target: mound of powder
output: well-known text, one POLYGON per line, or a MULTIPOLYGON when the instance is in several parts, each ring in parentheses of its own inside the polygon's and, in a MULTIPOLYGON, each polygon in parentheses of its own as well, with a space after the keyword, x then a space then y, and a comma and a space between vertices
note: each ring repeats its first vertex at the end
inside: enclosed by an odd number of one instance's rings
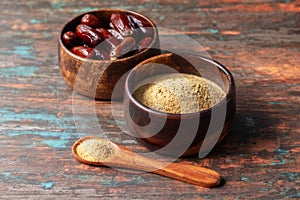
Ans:
POLYGON ((76 150, 78 155, 82 158, 89 161, 94 162, 99 162, 103 161, 113 155, 115 150, 114 151, 114 147, 111 143, 104 140, 96 139, 88 139, 86 140, 85 140, 77 146, 76 150))
POLYGON ((195 75, 187 74, 174 73, 170 74, 166 74, 154 76, 145 80, 141 84, 142 86, 138 88, 134 91, 133 96, 140 102, 149 108, 163 112, 178 114, 190 113, 205 110, 215 105, 225 98, 225 92, 215 83, 207 79, 195 75))

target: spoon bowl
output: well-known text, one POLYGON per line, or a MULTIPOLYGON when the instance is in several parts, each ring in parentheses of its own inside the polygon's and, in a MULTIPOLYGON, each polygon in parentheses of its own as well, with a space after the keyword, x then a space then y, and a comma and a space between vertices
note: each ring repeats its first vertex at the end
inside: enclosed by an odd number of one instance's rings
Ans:
MULTIPOLYGON (((87 136, 82 138, 81 138, 75 142, 73 146, 72 147, 72 152, 75 158, 82 163, 90 165, 101 166, 107 166, 103 163, 105 163, 105 160, 101 161, 103 162, 98 162, 85 159, 80 156, 79 155, 77 149, 78 146, 82 143, 87 140, 94 139, 99 140, 108 144, 111 144, 115 150, 114 153, 118 153, 119 148, 116 144, 109 141, 101 138, 97 138, 93 136, 87 136)), ((107 160, 111 159, 114 155, 109 155, 111 156, 107 158, 107 160)))

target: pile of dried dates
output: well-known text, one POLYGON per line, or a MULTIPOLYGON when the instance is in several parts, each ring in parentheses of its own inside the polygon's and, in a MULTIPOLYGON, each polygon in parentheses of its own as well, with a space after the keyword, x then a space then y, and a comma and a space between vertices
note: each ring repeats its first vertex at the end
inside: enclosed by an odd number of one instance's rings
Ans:
POLYGON ((151 45, 153 38, 153 29, 149 23, 139 16, 117 12, 110 15, 110 24, 104 24, 98 17, 93 14, 85 14, 81 20, 81 24, 77 25, 76 30, 72 31, 68 31, 63 34, 62 39, 67 48, 69 49, 75 54, 84 58, 87 58, 101 60, 113 60, 130 56, 143 50, 151 45))

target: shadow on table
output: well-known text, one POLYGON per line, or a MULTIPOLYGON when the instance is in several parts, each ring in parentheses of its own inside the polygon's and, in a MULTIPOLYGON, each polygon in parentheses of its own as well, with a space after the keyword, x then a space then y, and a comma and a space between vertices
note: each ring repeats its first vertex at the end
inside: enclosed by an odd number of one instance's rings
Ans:
POLYGON ((232 129, 225 139, 217 146, 210 153, 207 157, 216 157, 224 155, 232 156, 241 154, 245 153, 249 153, 249 150, 257 149, 261 149, 262 147, 257 148, 256 146, 260 146, 264 145, 267 149, 268 144, 275 142, 277 140, 276 131, 275 129, 279 122, 279 119, 271 115, 273 114, 257 110, 241 110, 237 111, 232 129))

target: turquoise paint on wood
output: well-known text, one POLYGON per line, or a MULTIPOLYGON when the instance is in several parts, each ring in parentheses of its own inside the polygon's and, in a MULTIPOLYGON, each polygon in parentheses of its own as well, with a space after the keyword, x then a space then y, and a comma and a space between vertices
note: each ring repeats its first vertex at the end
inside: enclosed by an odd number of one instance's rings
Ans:
POLYGON ((219 32, 219 30, 217 29, 206 29, 206 31, 212 34, 215 34, 219 32))
POLYGON ((290 151, 289 150, 277 149, 272 152, 274 152, 278 155, 282 155, 281 156, 289 154, 290 151))
POLYGON ((73 124, 73 116, 65 116, 64 118, 60 118, 55 115, 57 114, 50 113, 46 110, 42 109, 28 109, 21 112, 15 112, 14 110, 6 108, 1 108, 0 111, 0 123, 11 122, 25 120, 30 120, 40 122, 45 122, 51 124, 51 126, 68 127, 67 125, 73 124))
POLYGON ((159 17, 159 21, 161 21, 165 20, 166 16, 162 15, 160 16, 159 17))
POLYGON ((285 199, 298 198, 300 198, 300 193, 294 193, 296 194, 292 194, 285 197, 285 199))
POLYGON ((21 57, 22 58, 34 58, 34 56, 32 52, 32 47, 30 46, 15 46, 13 50, 1 50, 0 53, 3 54, 16 55, 21 57))
MULTIPOLYGON (((15 137, 27 135, 34 135, 39 136, 45 139, 42 143, 53 148, 68 148, 67 144, 70 143, 70 140, 84 136, 82 133, 77 133, 74 125, 73 116, 66 116, 62 118, 57 117, 56 114, 48 113, 47 110, 42 109, 30 110, 32 109, 25 110, 21 112, 16 112, 13 110, 5 108, 1 108, 0 111, 0 124, 15 124, 13 125, 20 128, 14 129, 9 129, 5 130, 6 135, 11 137, 15 137), (49 127, 47 130, 40 128, 40 124, 44 124, 49 127), (26 125, 26 128, 21 128, 26 125)), ((41 144, 41 143, 33 142, 32 145, 26 145, 27 148, 41 144)))
POLYGON ((9 77, 30 77, 35 75, 35 73, 39 68, 35 66, 15 66, 17 67, 4 68, 0 68, 0 76, 8 78, 9 77))
POLYGON ((51 189, 55 184, 55 182, 54 181, 51 181, 47 182, 42 182, 41 184, 44 189, 51 189))
MULTIPOLYGON (((6 108, 0 108, 0 123, 17 122, 24 120, 27 121, 32 121, 46 123, 50 126, 53 127, 59 127, 63 129, 75 128, 74 127, 74 120, 73 115, 67 116, 65 116, 61 118, 56 115, 56 113, 50 113, 48 110, 40 108, 38 109, 28 109, 24 110, 21 112, 17 112, 16 113, 14 109, 6 108)), ((83 125, 87 127, 89 127, 89 125, 90 119, 81 117, 80 119, 81 121, 81 125, 83 125)))
POLYGON ((76 176, 82 181, 86 181, 90 179, 90 176, 88 175, 82 175, 80 174, 76 176))
POLYGON ((280 172, 280 176, 284 177, 285 179, 287 176, 290 181, 294 181, 297 180, 298 177, 300 177, 300 173, 298 172, 280 172))
MULTIPOLYGON (((13 126, 20 127, 16 129, 9 129, 5 130, 7 136, 14 137, 22 136, 27 135, 35 135, 44 138, 44 140, 38 143, 36 142, 26 146, 28 148, 41 144, 41 143, 48 146, 52 148, 69 148, 68 144, 73 140, 84 136, 89 133, 78 133, 75 128, 73 116, 65 116, 62 118, 58 117, 55 113, 50 113, 44 109, 34 109, 36 110, 28 109, 21 112, 15 112, 15 110, 10 109, 6 108, 2 108, 0 111, 0 124, 16 124, 13 126), (39 128, 40 125, 37 126, 36 124, 44 124, 50 128, 45 130, 39 128), (26 129, 23 129, 22 126, 26 126, 26 129), (53 127, 53 131, 51 130, 53 127)), ((88 126, 89 119, 83 119, 82 123, 88 126)))
POLYGON ((64 132, 60 132, 39 130, 34 130, 35 129, 31 130, 23 130, 25 131, 19 130, 6 130, 7 135, 11 137, 26 135, 36 135, 45 138, 59 138, 64 140, 69 139, 73 137, 77 136, 77 132, 76 135, 75 135, 71 133, 64 132))
POLYGON ((271 189, 267 188, 260 188, 260 191, 269 191, 271 189))
POLYGON ((44 139, 43 144, 45 144, 53 148, 67 148, 67 144, 69 141, 70 140, 66 140, 60 139, 62 140, 45 140, 44 139))
POLYGON ((51 2, 51 4, 52 8, 57 9, 61 9, 67 6, 69 4, 65 2, 51 2))
POLYGON ((100 9, 96 7, 83 7, 85 8, 75 9, 74 8, 74 12, 77 13, 83 13, 92 11, 100 9))
POLYGON ((242 182, 243 181, 248 181, 248 177, 247 177, 243 175, 241 177, 242 182))
POLYGON ((38 19, 31 19, 30 22, 32 24, 39 24, 43 22, 42 20, 38 19))
POLYGON ((267 103, 273 105, 278 105, 287 104, 287 102, 275 102, 271 101, 267 103))
POLYGON ((5 176, 3 177, 8 178, 11 174, 11 172, 0 172, 0 175, 5 176))

